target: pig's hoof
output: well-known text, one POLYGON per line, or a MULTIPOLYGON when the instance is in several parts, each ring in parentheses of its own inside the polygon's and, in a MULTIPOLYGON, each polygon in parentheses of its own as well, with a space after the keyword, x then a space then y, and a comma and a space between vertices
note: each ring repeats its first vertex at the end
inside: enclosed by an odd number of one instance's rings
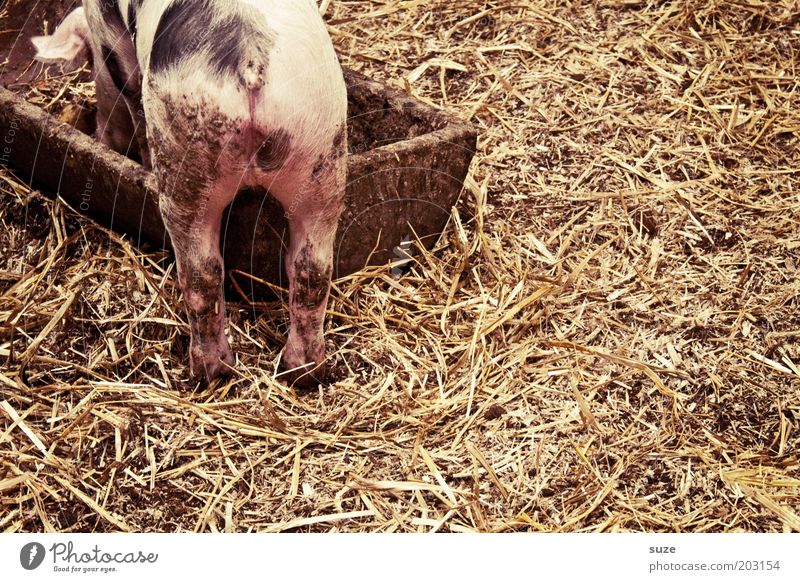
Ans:
POLYGON ((190 372, 193 379, 199 380, 209 383, 217 379, 230 374, 234 361, 233 355, 229 347, 225 346, 224 348, 210 349, 192 348, 190 358, 190 372))
POLYGON ((284 361, 281 361, 281 368, 282 372, 276 377, 290 386, 300 389, 308 389, 315 388, 317 385, 326 383, 327 375, 326 365, 324 361, 318 364, 310 363, 303 366, 288 369, 284 361))

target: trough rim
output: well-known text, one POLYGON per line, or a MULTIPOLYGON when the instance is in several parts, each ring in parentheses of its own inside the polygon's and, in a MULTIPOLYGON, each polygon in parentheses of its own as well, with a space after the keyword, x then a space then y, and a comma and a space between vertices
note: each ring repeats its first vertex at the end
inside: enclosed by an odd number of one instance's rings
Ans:
MULTIPOLYGON (((347 155, 348 183, 352 174, 351 170, 388 156, 412 153, 419 148, 429 147, 443 142, 452 147, 457 147, 474 155, 477 149, 475 143, 478 133, 474 126, 461 118, 449 115, 428 104, 410 97, 396 89, 365 77, 359 73, 343 67, 344 74, 359 83, 381 88, 391 100, 396 109, 403 111, 403 103, 410 103, 429 122, 439 122, 442 127, 416 136, 379 145, 366 151, 347 155)), ((158 191, 153 182, 153 173, 135 161, 99 142, 94 136, 83 132, 44 109, 28 101, 20 94, 0 84, 0 104, 11 106, 12 116, 16 110, 29 119, 35 120, 44 135, 48 123, 62 126, 70 146, 77 145, 82 155, 94 155, 98 150, 110 156, 109 162, 122 165, 124 170, 136 183, 144 188, 157 199, 158 191)), ((10 161, 8 167, 15 167, 10 161)))

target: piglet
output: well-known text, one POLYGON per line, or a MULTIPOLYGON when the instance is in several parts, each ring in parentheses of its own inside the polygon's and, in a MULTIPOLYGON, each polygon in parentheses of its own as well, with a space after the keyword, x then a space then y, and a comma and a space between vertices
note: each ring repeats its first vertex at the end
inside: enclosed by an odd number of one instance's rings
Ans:
POLYGON ((288 381, 307 386, 325 379, 323 325, 332 269, 333 245, 342 205, 346 176, 346 92, 342 71, 314 0, 84 0, 83 7, 74 10, 51 36, 32 38, 41 60, 74 60, 87 45, 92 53, 98 105, 97 139, 111 148, 138 158, 153 171, 159 192, 159 207, 175 251, 179 279, 191 329, 190 373, 210 381, 225 373, 235 360, 224 332, 223 264, 220 251, 221 214, 241 188, 259 186, 269 190, 285 209, 290 231, 290 243, 285 262, 289 283, 290 328, 282 362, 288 381))

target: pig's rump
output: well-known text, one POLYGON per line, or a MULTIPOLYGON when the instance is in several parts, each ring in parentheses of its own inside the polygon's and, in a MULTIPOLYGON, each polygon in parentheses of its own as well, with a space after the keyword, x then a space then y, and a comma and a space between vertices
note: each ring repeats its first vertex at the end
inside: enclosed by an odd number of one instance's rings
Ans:
POLYGON ((289 282, 290 330, 281 366, 289 370, 289 379, 305 382, 324 378, 325 345, 322 332, 331 273, 333 244, 344 195, 347 97, 341 69, 314 0, 87 0, 62 24, 50 40, 36 39, 43 60, 77 53, 85 41, 91 47, 97 92, 97 138, 122 153, 135 152, 154 171, 162 217, 172 242, 191 330, 190 367, 192 374, 211 380, 225 373, 235 362, 224 332, 223 272, 219 243, 221 214, 242 187, 256 185, 268 189, 283 206, 288 218, 291 239, 284 261, 289 282))

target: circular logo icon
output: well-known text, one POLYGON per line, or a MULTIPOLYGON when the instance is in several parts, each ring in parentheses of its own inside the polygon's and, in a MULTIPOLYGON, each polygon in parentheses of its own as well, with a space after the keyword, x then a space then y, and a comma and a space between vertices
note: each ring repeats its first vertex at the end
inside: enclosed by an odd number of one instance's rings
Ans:
POLYGON ((30 542, 23 546, 20 552, 20 562, 23 568, 27 570, 33 570, 40 566, 45 557, 45 549, 43 545, 37 542, 30 542))

